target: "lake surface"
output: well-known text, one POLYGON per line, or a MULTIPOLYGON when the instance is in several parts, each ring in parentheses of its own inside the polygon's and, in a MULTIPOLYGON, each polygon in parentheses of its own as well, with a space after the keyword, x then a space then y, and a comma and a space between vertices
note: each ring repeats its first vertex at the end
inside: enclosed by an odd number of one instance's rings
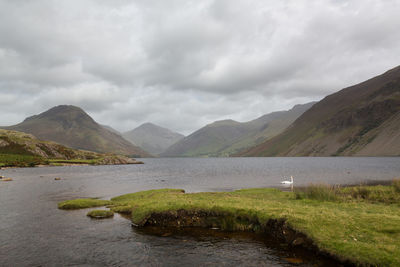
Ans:
POLYGON ((296 186, 306 185, 311 183, 350 184, 389 180, 400 177, 400 158, 216 158, 199 159, 187 158, 182 159, 176 158, 144 159, 145 165, 44 167, 0 170, 0 175, 13 178, 13 182, 0 182, 0 266, 170 266, 174 265, 189 266, 230 266, 234 265, 253 266, 291 266, 290 258, 303 258, 305 265, 317 263, 301 251, 289 251, 272 240, 242 233, 226 233, 217 231, 203 230, 170 233, 132 228, 129 220, 117 215, 113 219, 95 220, 86 217, 87 210, 65 211, 57 209, 57 202, 80 197, 98 197, 108 199, 115 196, 142 190, 164 188, 183 188, 188 192, 211 191, 225 191, 253 187, 280 187, 280 182, 285 177, 294 176, 296 186), (55 181, 54 177, 62 177, 61 181, 55 181))

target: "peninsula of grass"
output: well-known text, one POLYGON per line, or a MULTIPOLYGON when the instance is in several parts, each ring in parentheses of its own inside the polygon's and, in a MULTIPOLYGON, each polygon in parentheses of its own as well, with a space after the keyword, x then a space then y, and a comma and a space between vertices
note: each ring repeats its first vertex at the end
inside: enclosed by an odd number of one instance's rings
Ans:
POLYGON ((99 219, 109 218, 114 216, 114 212, 109 210, 93 210, 89 212, 88 211, 87 216, 92 218, 99 219))
POLYGON ((107 200, 104 200, 92 198, 88 198, 86 199, 78 199, 65 201, 58 203, 58 208, 61 209, 67 209, 65 210, 74 209, 82 209, 86 208, 99 207, 111 204, 111 202, 107 200))
MULTIPOLYGON (((141 226, 154 225, 164 227, 217 227, 223 230, 238 231, 251 231, 270 234, 292 246, 302 246, 327 255, 341 262, 359 265, 400 266, 400 182, 396 181, 392 185, 384 186, 362 186, 342 188, 329 186, 312 186, 293 192, 285 192, 275 189, 264 188, 239 190, 232 192, 195 193, 187 194, 181 189, 171 189, 153 190, 124 195, 112 199, 107 204, 112 211, 131 215, 131 219, 134 225, 141 226)), ((68 203, 74 203, 82 200, 73 200, 68 203)), ((64 208, 67 202, 58 207, 64 208)))

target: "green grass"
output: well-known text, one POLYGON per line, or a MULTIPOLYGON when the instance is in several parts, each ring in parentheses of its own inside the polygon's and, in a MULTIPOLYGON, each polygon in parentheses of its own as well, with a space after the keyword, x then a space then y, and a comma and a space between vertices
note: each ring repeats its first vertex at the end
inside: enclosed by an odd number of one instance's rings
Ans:
POLYGON ((367 187, 367 198, 362 197, 366 194, 359 187, 337 188, 332 193, 331 188, 311 189, 309 194, 302 194, 300 198, 298 193, 282 192, 276 189, 261 188, 240 190, 232 192, 197 193, 187 194, 182 190, 176 189, 153 190, 124 195, 112 199, 108 203, 111 210, 131 215, 132 222, 143 227, 156 214, 170 214, 177 221, 188 222, 191 218, 177 218, 180 211, 186 211, 194 216, 205 215, 209 217, 205 222, 210 226, 216 226, 225 230, 245 230, 260 231, 268 228, 267 222, 272 219, 283 219, 290 228, 304 234, 311 239, 319 249, 342 260, 347 260, 359 265, 400 266, 400 207, 398 199, 399 191, 396 189, 400 182, 395 182, 394 185, 388 186, 367 187))
POLYGON ((81 199, 69 200, 61 202, 58 204, 58 208, 61 209, 80 209, 87 208, 104 206, 110 204, 111 204, 111 202, 107 200, 103 200, 91 198, 87 198, 89 199, 81 199))
POLYGON ((337 202, 360 201, 374 203, 399 204, 400 206, 400 180, 393 180, 392 185, 388 186, 379 185, 373 186, 362 185, 358 186, 343 187, 323 184, 315 185, 311 185, 307 187, 295 189, 296 199, 312 199, 322 201, 339 201, 337 202))
POLYGON ((99 219, 105 218, 109 218, 114 216, 114 212, 109 210, 93 210, 87 213, 88 218, 89 217, 99 219))
POLYGON ((29 155, 13 154, 0 154, 0 167, 31 167, 42 164, 47 164, 47 160, 43 158, 36 156, 29 155))
POLYGON ((49 163, 54 166, 66 164, 84 164, 95 165, 98 161, 98 159, 72 159, 68 160, 62 159, 49 159, 49 163))

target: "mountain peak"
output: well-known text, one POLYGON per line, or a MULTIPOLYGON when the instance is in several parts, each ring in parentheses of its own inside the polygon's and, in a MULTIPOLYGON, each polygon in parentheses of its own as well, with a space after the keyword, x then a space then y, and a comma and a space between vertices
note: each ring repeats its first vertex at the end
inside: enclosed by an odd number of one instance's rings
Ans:
POLYGON ((163 128, 150 122, 145 122, 147 123, 144 123, 137 127, 138 128, 163 128))
POLYGON ((76 106, 70 105, 59 105, 37 115, 28 118, 18 125, 7 127, 7 129, 15 130, 30 133, 42 140, 50 140, 74 148, 106 153, 110 152, 120 154, 140 156, 149 156, 146 152, 135 146, 120 136, 106 129, 99 124, 82 109, 76 106))
POLYGON ((230 125, 236 125, 241 123, 231 119, 226 119, 224 120, 219 120, 212 123, 207 126, 213 126, 230 125))
POLYGON ((90 121, 92 123, 94 123, 94 121, 84 110, 79 107, 71 105, 59 105, 37 115, 32 116, 25 119, 24 122, 25 122, 37 119, 48 119, 53 120, 72 121, 77 119, 78 118, 90 121))
POLYGON ((123 134, 126 139, 141 147, 147 151, 153 154, 159 154, 163 152, 170 146, 183 138, 184 136, 180 134, 152 123, 147 122, 134 129, 123 134))

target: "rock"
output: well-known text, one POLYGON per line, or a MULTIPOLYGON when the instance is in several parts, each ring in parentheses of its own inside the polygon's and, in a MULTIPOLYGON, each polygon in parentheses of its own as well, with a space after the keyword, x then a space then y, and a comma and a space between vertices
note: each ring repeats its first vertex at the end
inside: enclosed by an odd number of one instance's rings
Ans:
POLYGON ((299 237, 295 239, 292 243, 293 246, 297 246, 301 245, 305 243, 305 240, 303 238, 299 237))
POLYGON ((172 235, 172 233, 165 233, 160 236, 164 237, 167 237, 172 235))
POLYGON ((293 264, 302 264, 303 262, 303 260, 299 258, 285 258, 285 260, 293 264))

